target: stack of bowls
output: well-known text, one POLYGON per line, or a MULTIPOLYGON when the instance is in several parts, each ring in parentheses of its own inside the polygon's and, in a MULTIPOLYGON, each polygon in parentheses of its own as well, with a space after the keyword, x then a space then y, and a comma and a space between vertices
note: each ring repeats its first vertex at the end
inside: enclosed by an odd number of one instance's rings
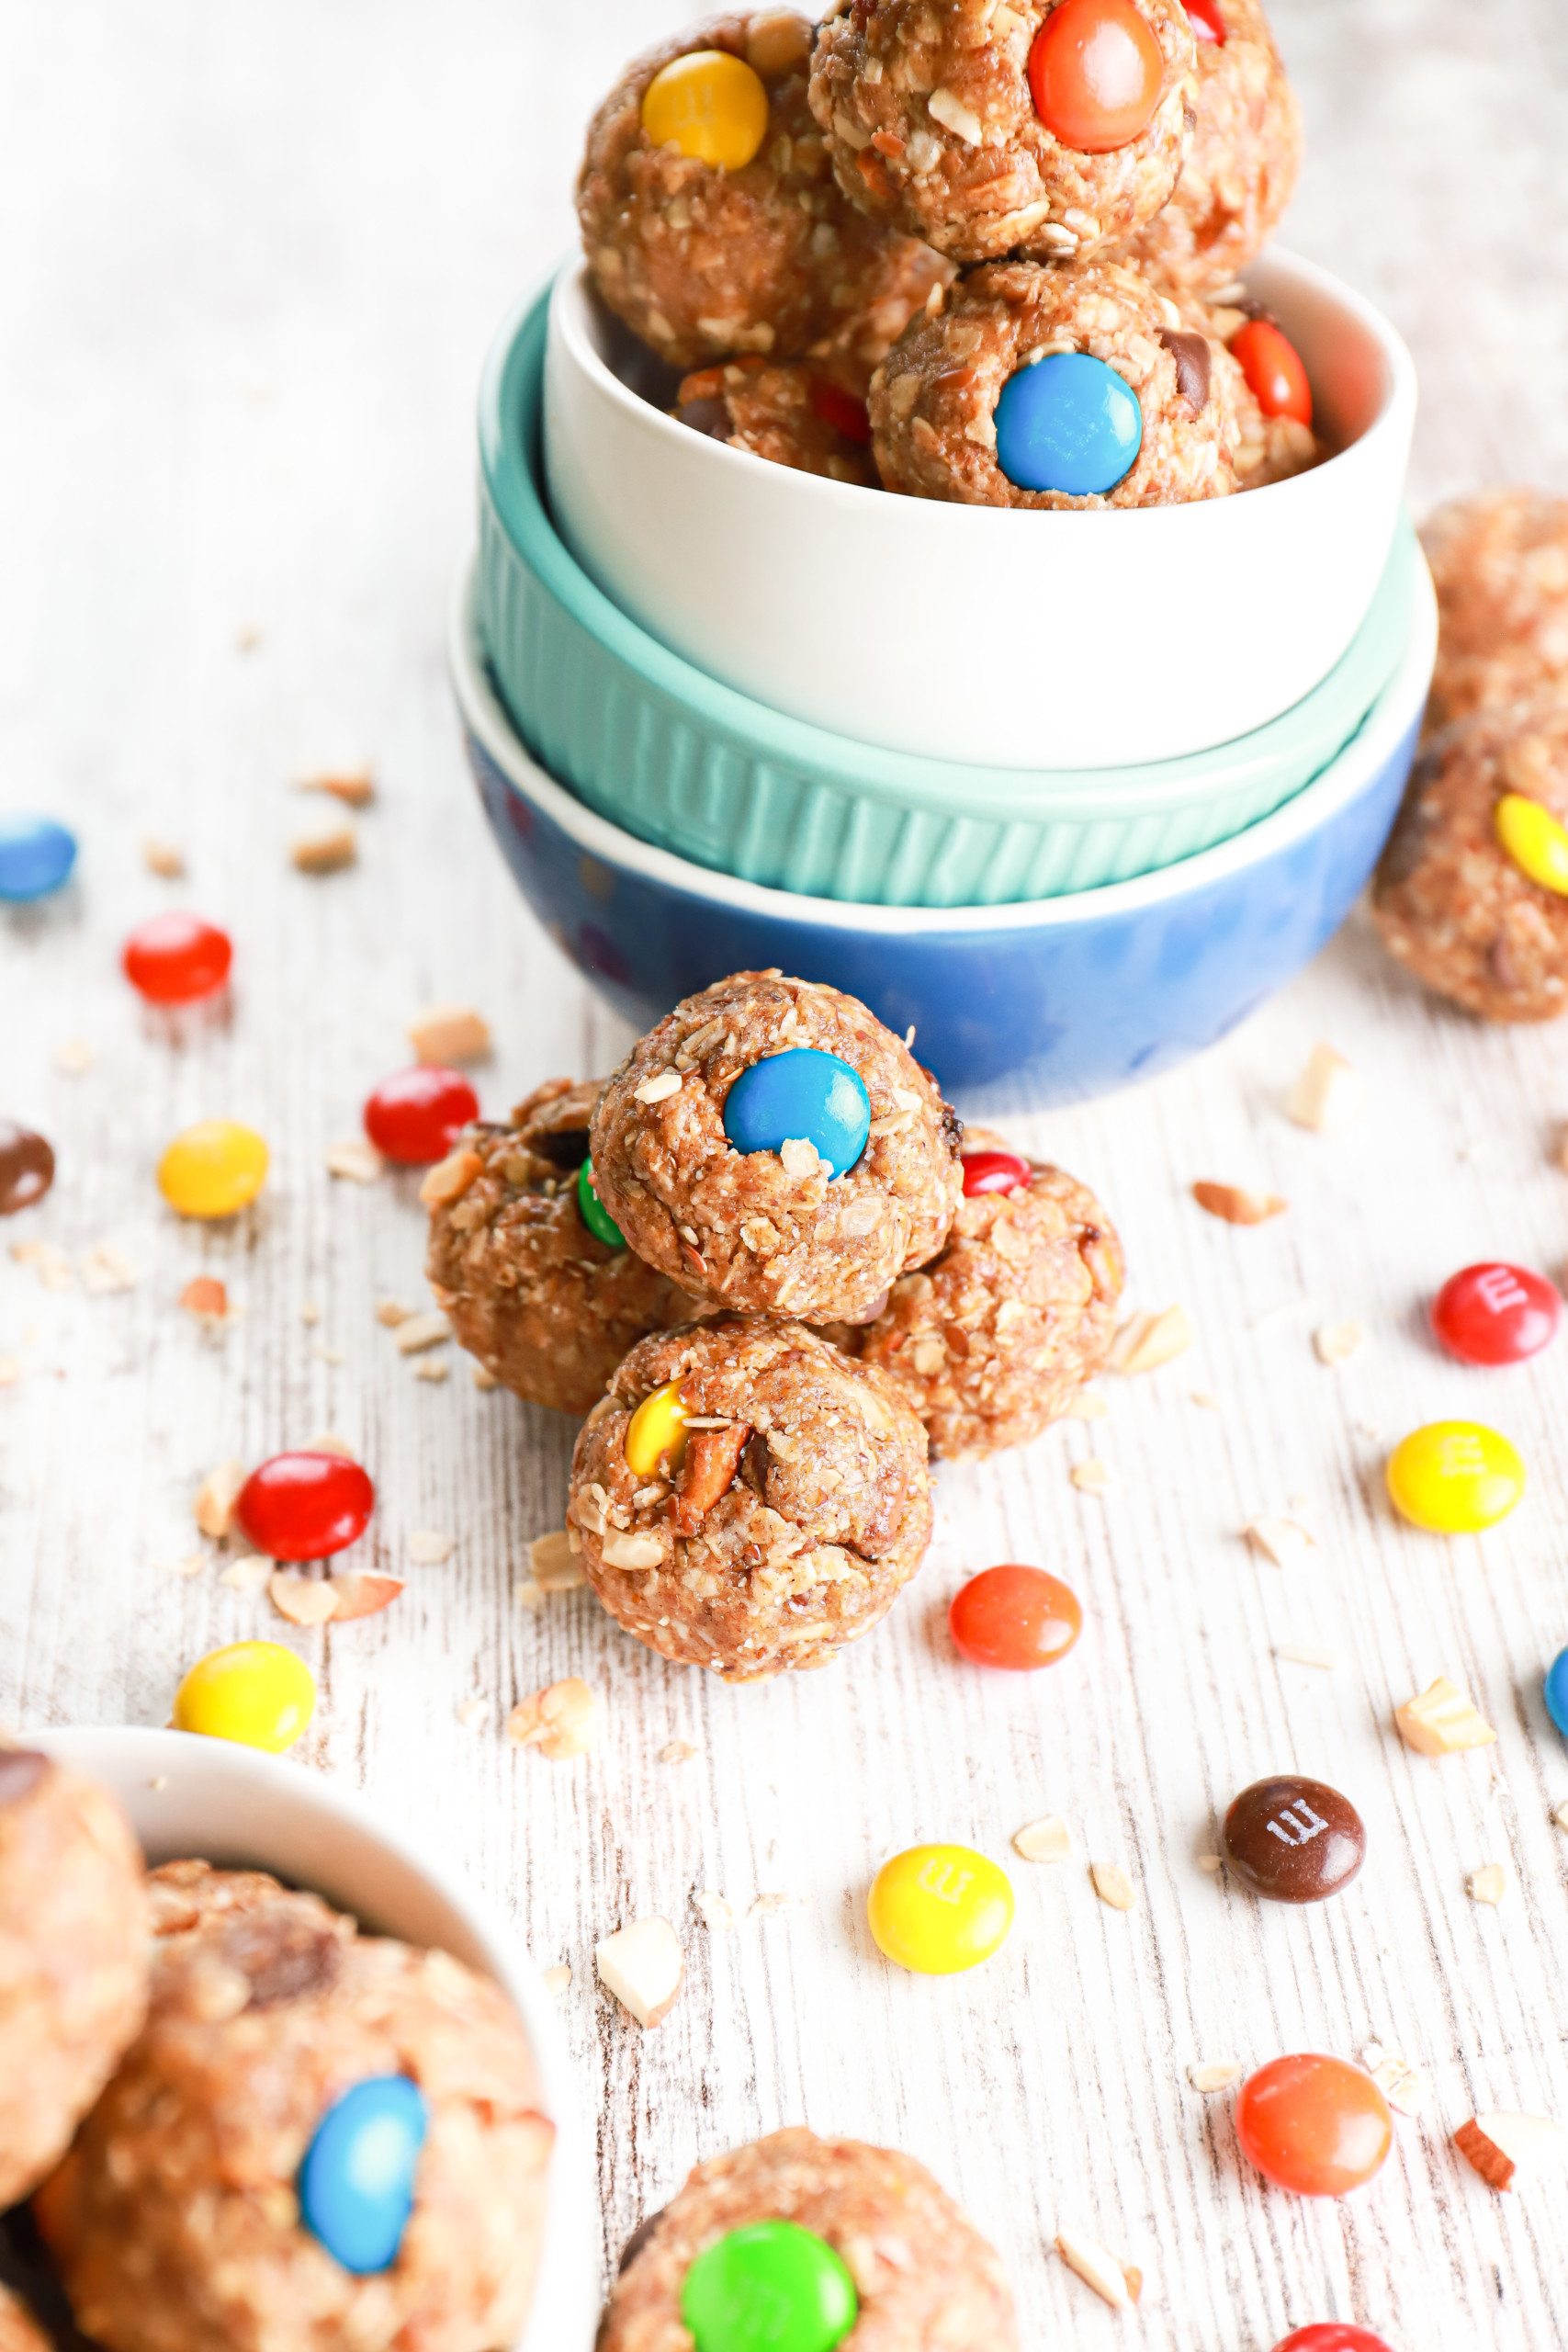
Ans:
POLYGON ((1407 774, 1436 646, 1432 590, 1400 502, 1416 399, 1409 355, 1379 314, 1321 271, 1276 252, 1247 274, 1304 357, 1332 458, 1307 474, 1236 498, 1153 509, 1025 513, 897 498, 768 464, 672 422, 673 385, 598 306, 580 265, 516 312, 496 343, 480 393, 480 547, 454 621, 453 665, 474 765, 497 835, 531 903, 580 966, 638 1025, 727 969, 779 965, 852 989, 899 1031, 916 1024, 922 1057, 970 1108, 1019 1108, 1105 1090, 1208 1045, 1297 970, 1340 922, 1376 860, 1407 774))

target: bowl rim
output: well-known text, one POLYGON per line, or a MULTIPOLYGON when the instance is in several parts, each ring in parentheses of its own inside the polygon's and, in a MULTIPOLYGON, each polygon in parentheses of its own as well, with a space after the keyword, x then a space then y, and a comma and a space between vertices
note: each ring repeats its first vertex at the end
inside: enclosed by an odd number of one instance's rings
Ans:
POLYGON ((1155 872, 1048 899, 949 909, 888 907, 800 895, 739 879, 640 840, 589 808, 539 766, 519 740, 488 673, 477 620, 477 557, 463 565, 448 607, 448 664, 462 721, 513 789, 535 803, 587 854, 681 893, 776 922, 895 935, 1002 933, 1122 919, 1227 879, 1305 839, 1351 802, 1416 719, 1425 702, 1437 651, 1437 598, 1424 557, 1417 561, 1410 635, 1394 673, 1372 709, 1336 759, 1280 808, 1229 840, 1155 872))
MULTIPOLYGON (((1350 313, 1379 347, 1385 366, 1384 395, 1377 413, 1361 433, 1312 470, 1246 493, 1250 498, 1284 492, 1303 494, 1301 488, 1393 426, 1407 409, 1413 413, 1418 390, 1414 360, 1401 334, 1376 307, 1334 273, 1285 247, 1269 245, 1238 274, 1245 283, 1255 268, 1267 277, 1274 269, 1350 313)), ((705 440, 715 460, 739 460, 753 468, 769 463, 753 453, 691 433, 621 380, 596 350, 585 328, 593 294, 587 258, 579 251, 557 269, 551 288, 551 314, 577 366, 626 413, 662 437, 676 434, 705 440)), ((1204 512, 1231 504, 1227 499, 1163 506, 1131 508, 1029 510, 1059 521, 1134 524, 1134 518, 1204 512)), ((932 529, 976 531, 998 527, 996 519, 1015 510, 928 500, 912 502, 949 516, 986 519, 931 525, 932 529)), ((886 492, 792 470, 790 479, 807 497, 886 499, 886 492)))

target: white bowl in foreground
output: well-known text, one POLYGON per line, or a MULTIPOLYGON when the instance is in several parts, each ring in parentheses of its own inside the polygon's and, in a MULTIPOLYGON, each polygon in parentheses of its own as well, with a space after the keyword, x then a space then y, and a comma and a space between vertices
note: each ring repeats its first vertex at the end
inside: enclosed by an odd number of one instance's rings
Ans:
POLYGON ((538 2070, 546 2109, 557 2125, 542 2259, 527 2323, 514 2352, 591 2352, 600 2310, 599 2234, 586 2143, 552 2005, 493 1916, 361 1799, 297 1765, 238 1744, 172 1731, 117 1726, 28 1731, 25 1741, 111 1789, 123 1803, 150 1864, 195 1857, 220 1865, 258 1867, 317 1894, 356 1917, 363 1928, 445 1951, 498 1982, 519 2015, 538 2070))
POLYGON ((1305 476, 1229 499, 1138 510, 1041 512, 965 506, 889 495, 777 467, 679 425, 615 371, 636 374, 626 334, 597 302, 581 261, 563 268, 552 295, 546 365, 544 458, 553 516, 572 552, 603 591, 659 639, 716 678, 777 709, 859 741, 937 758, 1010 768, 1103 767, 1173 758, 1230 741, 1278 717, 1317 685, 1346 650, 1365 616, 1387 559, 1403 490, 1416 405, 1415 369, 1400 336, 1370 304, 1315 266, 1275 250, 1246 274, 1301 352, 1313 384, 1318 424, 1338 454, 1305 476))

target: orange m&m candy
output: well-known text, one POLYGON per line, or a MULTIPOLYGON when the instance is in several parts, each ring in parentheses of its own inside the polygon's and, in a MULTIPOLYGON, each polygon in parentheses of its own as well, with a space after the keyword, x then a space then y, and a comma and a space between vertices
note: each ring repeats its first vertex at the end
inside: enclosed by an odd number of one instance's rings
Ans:
POLYGON ((1277 326, 1266 320, 1251 320, 1235 334, 1229 347, 1265 415, 1286 415, 1310 429, 1313 423, 1313 399, 1305 370, 1293 346, 1277 326))
POLYGON ((1061 0, 1036 33, 1028 59, 1028 75, 1035 109, 1044 126, 1064 146, 1088 153, 1109 152, 1129 144, 1146 128, 1159 105, 1164 79, 1164 57, 1146 20, 1131 0, 1061 0))
POLYGON ((1235 2113, 1237 2136, 1244 2154, 1277 2186, 1304 2196, 1341 2196, 1364 2184, 1379 2170, 1390 2151, 1393 2126, 1389 2106, 1376 2082, 1359 2068, 1329 2055, 1307 2052, 1280 2056, 1256 2071, 1241 2087, 1235 2113))

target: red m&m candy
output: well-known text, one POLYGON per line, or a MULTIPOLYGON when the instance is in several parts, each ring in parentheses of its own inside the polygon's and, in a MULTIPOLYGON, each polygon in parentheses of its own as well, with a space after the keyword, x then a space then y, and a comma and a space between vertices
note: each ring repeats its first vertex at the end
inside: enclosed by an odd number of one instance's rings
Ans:
POLYGON ((993 1193, 1005 1193, 1028 1184, 1032 1172, 1029 1161, 1017 1155, 999 1150, 980 1150, 964 1156, 962 1161, 964 1195, 968 1198, 993 1193))
POLYGON ((1466 1267, 1448 1280, 1432 1304, 1431 1321, 1436 1339, 1453 1355, 1474 1364, 1497 1365, 1518 1362, 1542 1350, 1558 1334, 1564 1306, 1558 1290, 1541 1275, 1504 1262, 1482 1262, 1466 1267))
POLYGON ((132 985, 149 1001, 164 1005, 190 1003, 216 992, 227 981, 232 959, 231 941, 223 931, 195 914, 170 910, 150 918, 131 933, 123 949, 122 967, 132 985))
POLYGON ((1268 320, 1251 320, 1235 334, 1229 346, 1265 416, 1288 416, 1309 429, 1313 422, 1313 399, 1306 373, 1297 352, 1277 325, 1268 320))
POLYGON ((1392 2116, 1383 2094, 1371 2075, 1346 2062, 1321 2053, 1295 2053, 1275 2059, 1255 2072, 1241 2087, 1235 2109, 1235 2128, 1243 2153, 1267 2177, 1283 2188, 1305 2196, 1340 2196, 1364 2184, 1382 2167, 1392 2143, 1392 2116))
POLYGON ((1273 2348, 1275 2352, 1392 2352, 1384 2339, 1367 2329, 1354 2324, 1329 2322, 1309 2324, 1294 2331, 1273 2348))
POLYGON ((1066 147, 1085 153, 1111 152, 1131 143, 1145 129, 1159 105, 1165 72, 1163 54, 1145 19, 1132 0, 1063 0, 1046 17, 1032 41, 1028 61, 1028 77, 1036 112, 1046 129, 1066 147))
POLYGON ((1082 1629, 1082 1608, 1070 1588, 1045 1571, 1018 1564, 1003 1564, 980 1572, 961 1588, 949 1607, 949 1627, 955 1645, 965 1657, 977 1664, 1016 1671, 1032 1670, 1058 1661, 1074 1645, 1082 1629))
POLYGON ((281 1453, 263 1463, 246 1480, 236 1500, 236 1517, 244 1534, 259 1552, 280 1562, 321 1559, 348 1546, 365 1532, 373 1510, 376 1491, 368 1476, 357 1463, 335 1453, 303 1451, 281 1453))
POLYGON ((446 1157, 462 1128, 479 1116, 479 1100, 468 1080, 454 1069, 421 1064, 387 1079, 367 1097, 363 1113, 365 1129, 371 1142, 388 1159, 408 1165, 434 1164, 446 1157))
POLYGON ((1195 40, 1200 44, 1224 45, 1227 38, 1225 26, 1216 0, 1185 0, 1185 8, 1195 40))

